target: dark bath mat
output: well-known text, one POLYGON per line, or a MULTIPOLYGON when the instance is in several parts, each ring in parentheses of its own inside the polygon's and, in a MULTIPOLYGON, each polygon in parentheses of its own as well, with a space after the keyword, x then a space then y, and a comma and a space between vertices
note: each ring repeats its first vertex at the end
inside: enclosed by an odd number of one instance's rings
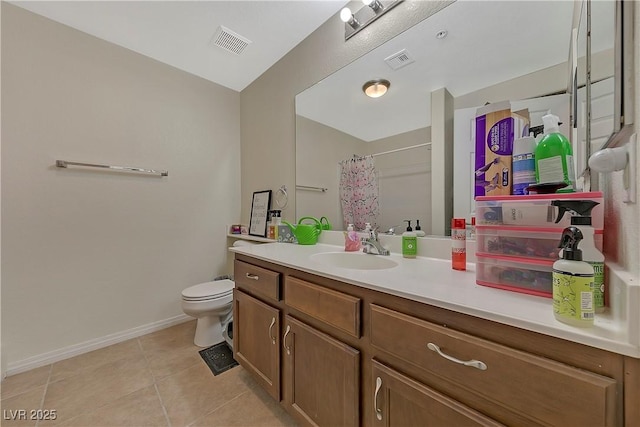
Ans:
POLYGON ((200 351, 199 353, 214 375, 217 375, 230 369, 238 365, 238 362, 233 358, 233 354, 226 342, 222 342, 200 351))

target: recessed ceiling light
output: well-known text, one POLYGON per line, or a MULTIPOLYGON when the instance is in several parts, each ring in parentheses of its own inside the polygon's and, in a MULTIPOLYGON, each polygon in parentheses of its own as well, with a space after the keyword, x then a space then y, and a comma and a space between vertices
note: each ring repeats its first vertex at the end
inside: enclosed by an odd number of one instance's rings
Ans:
POLYGON ((440 30, 440 31, 436 33, 436 38, 439 39, 443 39, 448 35, 448 31, 446 30, 440 30))
POLYGON ((368 96, 373 98, 377 98, 383 96, 387 91, 390 86, 390 81, 383 79, 378 79, 376 80, 371 80, 365 83, 362 88, 363 92, 368 96))

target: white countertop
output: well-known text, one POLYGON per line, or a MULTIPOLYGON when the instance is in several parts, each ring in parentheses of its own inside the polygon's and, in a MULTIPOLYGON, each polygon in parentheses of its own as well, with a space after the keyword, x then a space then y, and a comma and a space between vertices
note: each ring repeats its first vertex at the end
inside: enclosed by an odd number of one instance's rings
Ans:
POLYGON ((624 355, 640 358, 640 287, 638 281, 624 277, 609 265, 612 308, 609 313, 597 314, 594 326, 590 328, 577 328, 562 323, 553 318, 552 299, 485 287, 475 284, 475 264, 467 263, 467 272, 452 270, 450 260, 424 257, 405 259, 400 255, 392 253, 388 258, 398 263, 396 267, 379 270, 358 270, 328 266, 313 260, 311 255, 323 252, 342 252, 344 247, 325 244, 307 246, 287 243, 269 243, 256 245, 229 248, 233 252, 366 288, 379 291, 477 317, 599 348, 624 355))

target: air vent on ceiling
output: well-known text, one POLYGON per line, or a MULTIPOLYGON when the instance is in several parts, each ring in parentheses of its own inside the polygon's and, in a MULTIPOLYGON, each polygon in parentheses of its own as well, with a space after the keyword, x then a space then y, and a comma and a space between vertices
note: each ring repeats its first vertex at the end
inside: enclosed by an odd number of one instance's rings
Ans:
POLYGON ((210 43, 238 55, 242 53, 247 46, 252 42, 223 26, 219 26, 210 43))
POLYGON ((384 59, 384 60, 393 70, 397 70, 414 62, 415 60, 411 57, 409 52, 405 49, 400 51, 384 59))

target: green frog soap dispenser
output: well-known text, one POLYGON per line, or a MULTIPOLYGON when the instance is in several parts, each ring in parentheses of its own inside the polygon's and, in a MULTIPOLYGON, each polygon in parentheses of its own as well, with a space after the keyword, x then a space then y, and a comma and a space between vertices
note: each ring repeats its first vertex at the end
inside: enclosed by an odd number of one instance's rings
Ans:
POLYGON ((555 222, 559 223, 567 210, 577 214, 571 217, 571 225, 577 227, 582 233, 583 239, 580 244, 583 260, 591 265, 594 270, 594 306, 597 313, 603 312, 605 308, 606 296, 604 274, 604 266, 605 256, 595 247, 595 231, 592 225, 591 210, 600 203, 590 200, 554 200, 551 204, 558 207, 558 217, 555 222))
POLYGON ((563 183, 567 186, 557 191, 562 193, 575 192, 575 175, 572 154, 572 148, 570 143, 566 137, 559 132, 559 117, 552 114, 543 115, 544 132, 544 136, 535 149, 535 175, 537 184, 563 183))
POLYGON ((562 248, 561 258, 553 264, 552 280, 553 286, 553 307, 554 315, 557 320, 570 325, 580 327, 589 327, 593 325, 594 321, 593 287, 594 273, 593 267, 582 260, 582 252, 577 246, 584 237, 578 228, 571 226, 564 229, 562 235, 559 247, 562 248))

